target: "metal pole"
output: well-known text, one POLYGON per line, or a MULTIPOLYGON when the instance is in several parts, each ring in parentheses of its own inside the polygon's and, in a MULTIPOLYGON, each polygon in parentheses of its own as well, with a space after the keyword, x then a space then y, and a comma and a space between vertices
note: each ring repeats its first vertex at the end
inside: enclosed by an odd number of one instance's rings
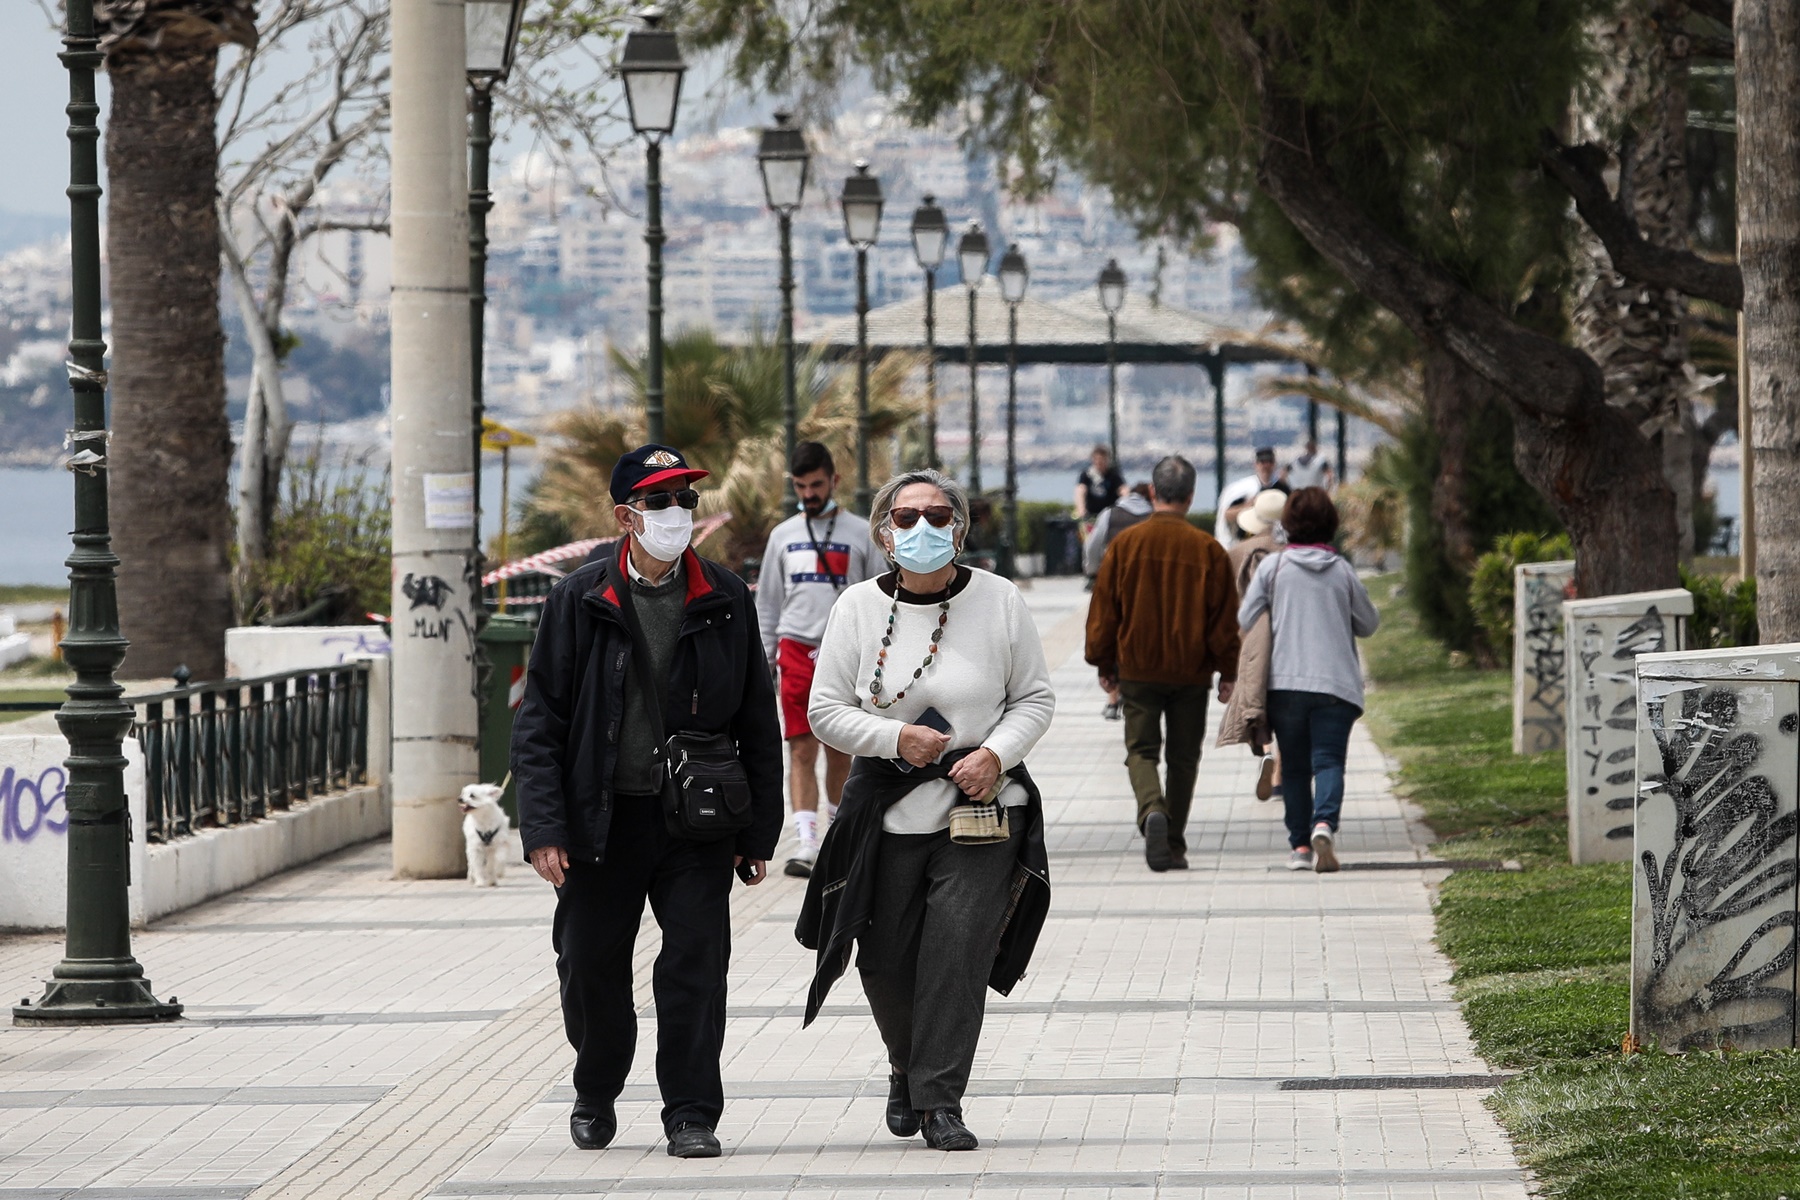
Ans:
POLYGON ((791 244, 791 215, 783 210, 778 215, 779 220, 781 265, 780 286, 782 297, 780 337, 783 357, 783 385, 784 459, 782 471, 785 482, 785 512, 795 512, 798 507, 791 472, 797 440, 797 403, 795 353, 793 334, 793 297, 794 285, 791 244))
POLYGON ((428 0, 393 0, 392 11, 392 334, 393 620, 393 865, 401 878, 449 878, 465 873, 458 796, 463 786, 478 781, 478 673, 471 642, 482 604, 473 538, 476 516, 471 419, 470 243, 464 19, 459 7, 428 0))
POLYGON ((648 327, 646 375, 646 419, 647 441, 662 444, 664 437, 662 250, 665 240, 662 225, 660 163, 660 142, 650 140, 647 144, 646 221, 645 241, 648 247, 647 281, 648 293, 647 315, 648 327))
POLYGON ((1206 367, 1214 390, 1214 417, 1215 471, 1218 495, 1223 495, 1226 483, 1225 363, 1222 353, 1216 350, 1207 358, 1206 367))
POLYGON ((1341 409, 1335 411, 1336 425, 1336 478, 1340 486, 1347 482, 1347 421, 1345 413, 1341 409))
POLYGON ((926 350, 927 428, 927 446, 926 465, 934 469, 939 468, 937 417, 935 325, 934 301, 935 297, 935 269, 927 268, 925 272, 926 287, 925 294, 924 323, 926 350))
POLYGON ((64 801, 68 812, 66 951, 37 1005, 27 1000, 13 1010, 15 1024, 152 1022, 180 1017, 181 1005, 158 1001, 131 950, 128 900, 130 821, 124 788, 122 743, 134 715, 114 677, 128 647, 119 630, 115 582, 118 559, 111 548, 108 502, 108 443, 101 313, 97 105, 94 73, 101 66, 91 0, 68 0, 61 58, 69 77, 69 105, 72 312, 69 375, 73 397, 72 462, 76 525, 70 557, 70 627, 60 646, 76 677, 56 718, 70 746, 64 801))
POLYGON ((1017 508, 1016 441, 1017 304, 1009 304, 1008 309, 1008 333, 1006 435, 1006 461, 1004 503, 1004 538, 1001 555, 1000 572, 1004 577, 1013 578, 1016 574, 1016 550, 1018 543, 1017 508))
POLYGON ((981 444, 978 384, 977 289, 971 288, 969 292, 967 355, 969 375, 969 490, 972 497, 979 497, 982 493, 980 466, 980 448, 981 444))
POLYGON ((1116 314, 1108 313, 1108 342, 1107 346, 1108 362, 1109 436, 1111 462, 1117 467, 1119 463, 1119 419, 1117 395, 1116 314))
MULTIPOLYGON (((1319 406, 1317 400, 1309 399, 1307 403, 1307 419, 1308 439, 1316 443, 1318 439, 1319 413, 1319 406)), ((1315 373, 1309 366, 1307 374, 1311 375, 1315 373)))
POLYGON ((857 251, 857 431, 856 435, 857 473, 856 503, 858 512, 865 516, 870 513, 872 502, 869 465, 869 417, 867 319, 869 308, 867 285, 867 249, 859 247, 857 251))
POLYGON ((484 397, 485 278, 487 251, 486 217, 493 207, 489 187, 492 98, 491 86, 472 84, 472 121, 469 139, 470 157, 469 219, 471 379, 473 448, 472 457, 473 490, 476 514, 474 539, 478 570, 483 559, 481 535, 481 448, 485 402, 484 397))

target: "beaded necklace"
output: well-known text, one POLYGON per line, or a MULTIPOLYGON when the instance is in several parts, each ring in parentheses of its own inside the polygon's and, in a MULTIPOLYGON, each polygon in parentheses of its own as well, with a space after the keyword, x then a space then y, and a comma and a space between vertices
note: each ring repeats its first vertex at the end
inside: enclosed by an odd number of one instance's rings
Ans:
POLYGON ((913 671, 911 679, 890 699, 882 700, 884 668, 896 626, 899 601, 899 585, 896 579, 894 600, 891 604, 886 633, 881 640, 881 648, 869 688, 871 704, 880 711, 890 708, 903 700, 911 686, 920 679, 925 668, 932 664, 947 623, 949 598, 940 602, 938 621, 931 633, 927 652, 918 668, 913 671))

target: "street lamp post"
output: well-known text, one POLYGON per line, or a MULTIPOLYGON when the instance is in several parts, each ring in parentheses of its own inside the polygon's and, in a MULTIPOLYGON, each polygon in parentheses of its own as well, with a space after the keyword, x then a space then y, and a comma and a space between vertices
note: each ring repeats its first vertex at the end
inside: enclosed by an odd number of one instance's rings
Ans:
POLYGON ((1002 296, 1008 307, 1008 334, 1006 434, 1006 466, 1004 500, 1004 539, 1001 557, 1001 573, 1009 578, 1016 576, 1016 556, 1018 541, 1017 507, 1016 434, 1017 313, 1026 292, 1029 276, 1026 260, 1016 245, 1011 245, 1003 257, 998 271, 1002 296))
POLYGON ((757 155, 768 205, 778 216, 780 237, 780 288, 782 296, 780 335, 783 365, 784 476, 787 510, 796 508, 791 471, 796 443, 797 409, 795 354, 793 334, 793 282, 791 228, 792 215, 801 205, 808 176, 810 158, 803 132, 792 125, 792 113, 780 110, 774 114, 775 127, 763 130, 757 155))
POLYGON ((1107 349, 1110 453, 1113 464, 1119 464, 1119 421, 1117 393, 1116 316, 1124 304, 1127 282, 1125 274, 1114 259, 1110 259, 1097 278, 1100 302, 1108 317, 1108 338, 1107 349))
POLYGON ((934 469, 940 466, 937 443, 935 319, 935 272, 942 262, 947 248, 949 231, 944 212, 936 205, 934 196, 928 194, 914 214, 911 231, 916 258, 925 275, 924 327, 926 348, 927 424, 927 444, 926 465, 934 469))
POLYGON ((969 377, 969 491, 974 498, 981 495, 980 451, 981 443, 978 375, 977 295, 987 268, 990 252, 989 243, 978 222, 972 222, 959 241, 958 254, 962 280, 968 292, 967 355, 969 377))
POLYGON ((685 68, 674 31, 662 28, 663 12, 652 6, 639 14, 644 26, 628 36, 617 71, 623 79, 633 130, 646 140, 646 190, 647 298, 646 425, 648 441, 659 444, 664 438, 662 248, 665 240, 661 212, 661 146, 663 139, 673 133, 685 68))
POLYGON ((91 0, 67 0, 63 61, 69 77, 69 106, 72 309, 69 375, 73 397, 70 468, 74 477, 75 527, 70 557, 70 627, 60 646, 76 677, 56 718, 70 746, 64 801, 67 812, 67 895, 65 955, 36 1005, 27 1000, 13 1010, 15 1024, 142 1023, 179 1018, 181 1005, 157 1000, 131 950, 128 897, 130 824, 123 778, 123 741, 134 715, 114 677, 128 647, 119 630, 115 585, 117 558, 111 547, 108 502, 109 455, 102 315, 97 144, 100 136, 94 74, 101 64, 91 0))
POLYGON ((517 45, 525 0, 465 0, 465 65, 471 100, 469 218, 472 434, 473 440, 473 490, 476 512, 474 535, 477 557, 481 557, 481 446, 484 412, 484 344, 487 246, 486 219, 492 208, 489 178, 493 89, 508 76, 517 45))
POLYGON ((845 179, 841 199, 846 237, 856 251, 857 277, 857 482, 856 499, 857 511, 866 516, 870 511, 872 500, 869 465, 869 422, 867 316, 869 310, 867 280, 867 253, 877 241, 884 200, 878 179, 869 174, 869 162, 859 159, 855 165, 855 173, 845 179))

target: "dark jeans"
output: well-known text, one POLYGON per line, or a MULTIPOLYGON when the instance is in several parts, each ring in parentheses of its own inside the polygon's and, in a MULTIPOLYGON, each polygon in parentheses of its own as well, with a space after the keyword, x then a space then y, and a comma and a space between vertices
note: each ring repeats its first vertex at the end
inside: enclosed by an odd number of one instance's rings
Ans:
POLYGON ((1010 841, 979 846, 953 844, 947 831, 924 835, 882 834, 871 927, 861 937, 857 965, 894 1072, 906 1074, 915 1111, 961 1107, 984 1017, 986 989, 1017 865, 1024 809, 1009 812, 1010 841))
POLYGON ((646 898, 664 935, 654 968, 653 985, 657 1022, 656 1074, 664 1102, 662 1117, 666 1131, 686 1121, 716 1128, 723 1106, 720 1062, 725 1025, 726 978, 730 949, 729 899, 733 872, 732 840, 704 844, 673 838, 666 829, 658 797, 617 796, 614 803, 605 863, 573 863, 558 894, 553 930, 566 1035, 577 1056, 572 1080, 580 1098, 609 1104, 620 1094, 633 1060, 637 1037, 632 958, 646 898))
POLYGON ((1150 812, 1163 812, 1169 819, 1169 846, 1178 853, 1186 852, 1184 833, 1191 807, 1205 733, 1209 685, 1176 685, 1120 680, 1120 687, 1129 779, 1137 800, 1137 825, 1140 830, 1150 812), (1167 759, 1166 782, 1158 775, 1159 756, 1167 759), (1168 728, 1165 746, 1164 723, 1168 728))
POLYGON ((1309 846, 1312 826, 1322 821, 1337 831, 1344 790, 1344 776, 1350 730, 1363 711, 1353 704, 1326 693, 1270 689, 1267 695, 1267 714, 1280 751, 1285 819, 1291 848, 1309 846))

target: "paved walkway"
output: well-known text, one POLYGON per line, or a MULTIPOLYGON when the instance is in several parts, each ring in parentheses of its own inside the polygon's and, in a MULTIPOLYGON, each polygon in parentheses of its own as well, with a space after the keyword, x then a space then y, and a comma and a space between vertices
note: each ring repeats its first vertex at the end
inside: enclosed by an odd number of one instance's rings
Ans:
MULTIPOLYGON (((1423 857, 1365 732, 1354 739, 1341 875, 1292 875, 1276 867, 1284 846, 1276 807, 1251 799, 1251 759, 1240 750, 1206 754, 1187 873, 1149 874, 1131 825, 1118 726, 1099 719, 1100 695, 1080 657, 1082 593, 1068 581, 1044 581, 1029 592, 1055 671, 1062 711, 1031 763, 1047 795, 1055 904, 1031 972, 1009 999, 993 998, 966 1110, 983 1148, 950 1156, 890 1137, 882 1126, 885 1057, 852 971, 809 1031, 798 1018, 812 959, 791 938, 802 885, 778 876, 757 890, 738 888, 722 1159, 687 1163, 664 1155, 648 1051, 622 1098, 618 1141, 601 1154, 575 1151, 566 1136, 568 1050, 561 1037, 548 941, 552 895, 523 867, 496 890, 389 880, 385 844, 362 847, 162 922, 136 939, 136 952, 161 992, 179 994, 191 1019, 164 1028, 0 1029, 0 1200, 72 1197, 142 1200, 560 1196, 921 1197, 945 1190, 989 1200, 1114 1196, 1262 1200, 1338 1197, 1522 1200, 1527 1190, 1506 1141, 1482 1103, 1488 1072, 1467 1039, 1434 947, 1423 857)), ((60 949, 57 938, 0 938, 0 996, 35 995, 60 949)), ((651 924, 639 950, 643 1001, 656 940, 651 924)))

